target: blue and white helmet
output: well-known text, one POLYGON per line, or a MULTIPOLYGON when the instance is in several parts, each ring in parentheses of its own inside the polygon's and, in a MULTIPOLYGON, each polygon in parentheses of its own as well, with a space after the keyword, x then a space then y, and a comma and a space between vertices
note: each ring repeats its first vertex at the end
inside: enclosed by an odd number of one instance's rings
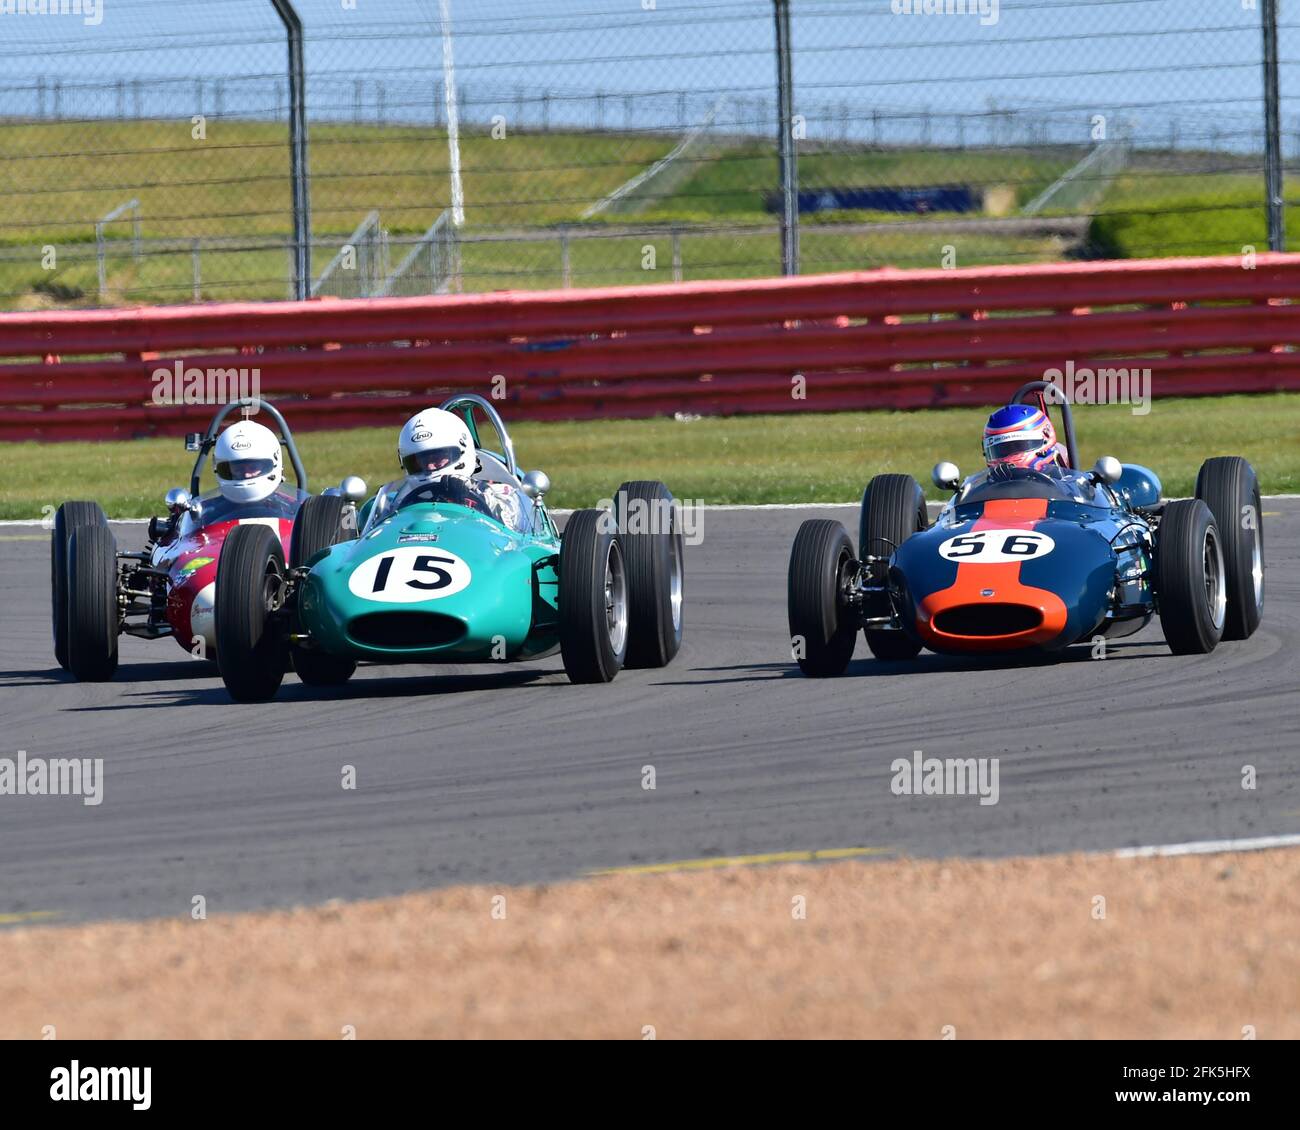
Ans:
POLYGON ((999 409, 991 415, 984 430, 983 449, 987 465, 1005 464, 1035 470, 1041 470, 1059 460, 1059 455, 1055 430, 1049 418, 1041 408, 1025 404, 1013 404, 999 409))

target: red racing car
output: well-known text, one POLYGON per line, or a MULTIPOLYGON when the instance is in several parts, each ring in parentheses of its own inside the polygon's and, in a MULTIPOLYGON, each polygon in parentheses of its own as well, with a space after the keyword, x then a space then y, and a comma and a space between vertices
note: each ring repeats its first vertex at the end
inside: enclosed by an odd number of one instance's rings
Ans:
MULTIPOLYGON (((240 524, 269 525, 279 537, 288 560, 295 561, 293 531, 301 505, 308 497, 306 473, 286 422, 275 408, 254 398, 232 401, 216 413, 205 432, 186 436, 186 450, 197 452, 189 490, 178 487, 166 492, 167 516, 150 520, 147 546, 139 552, 119 551, 103 510, 96 502, 66 501, 57 509, 51 545, 52 615, 54 647, 58 663, 80 681, 104 681, 112 677, 118 665, 118 637, 123 633, 148 639, 170 636, 195 658, 216 658, 213 619, 217 564, 225 537, 240 524), (221 425, 231 413, 242 408, 265 414, 279 429, 280 436, 245 415, 221 432, 221 425), (199 495, 203 463, 211 452, 217 489, 199 495), (282 446, 295 473, 296 489, 284 485, 282 446)), ((333 517, 336 530, 352 500, 366 496, 360 479, 351 479, 327 492, 335 505, 312 508, 313 522, 333 517)))

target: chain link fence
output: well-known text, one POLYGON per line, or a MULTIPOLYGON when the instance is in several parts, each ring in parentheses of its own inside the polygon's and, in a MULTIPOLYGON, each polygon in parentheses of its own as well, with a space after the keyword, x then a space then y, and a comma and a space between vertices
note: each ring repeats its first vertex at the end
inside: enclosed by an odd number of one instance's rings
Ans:
MULTIPOLYGON (((297 0, 303 25, 311 235, 309 293, 368 296, 774 275, 781 271, 775 0, 449 0, 450 36, 444 43, 441 0, 297 0)), ((1093 257, 1234 253, 1266 245, 1262 13, 1253 0, 790 0, 800 268, 805 273, 881 266, 957 266, 1093 257)), ((295 257, 285 30, 269 0, 18 0, 0 5, 0 198, 0 305, 12 308, 293 297, 295 257)), ((1300 23, 1279 22, 1282 154, 1289 172, 1300 159, 1300 108, 1295 103, 1300 23)))

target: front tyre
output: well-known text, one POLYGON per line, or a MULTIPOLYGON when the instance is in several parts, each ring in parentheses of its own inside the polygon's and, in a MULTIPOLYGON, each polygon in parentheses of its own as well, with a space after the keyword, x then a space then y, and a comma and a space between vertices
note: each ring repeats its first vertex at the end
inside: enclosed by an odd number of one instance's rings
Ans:
MULTIPOLYGON (((308 498, 301 506, 295 519, 290 542, 290 568, 302 567, 320 552, 336 544, 357 539, 355 512, 344 497, 332 495, 321 495, 308 498)), ((301 682, 309 686, 325 687, 345 684, 356 671, 356 661, 347 658, 328 654, 322 651, 291 644, 290 651, 293 667, 301 682)))
POLYGON ((223 681, 235 702, 259 702, 271 699, 281 685, 289 660, 287 636, 279 614, 283 598, 285 565, 282 547, 276 534, 266 526, 240 525, 226 536, 218 563, 214 617, 218 665, 223 681))
POLYGON ((654 481, 634 481, 621 484, 616 499, 616 517, 626 565, 629 591, 629 637, 626 667, 661 668, 669 663, 680 649, 683 633, 683 579, 684 543, 679 514, 671 493, 663 483, 654 481))
POLYGON ((1226 577, 1226 617, 1222 638, 1226 640, 1249 639, 1260 623, 1264 601, 1264 566, 1261 498, 1256 474, 1250 464, 1240 456, 1210 458, 1202 464, 1196 484, 1196 498, 1203 500, 1212 512, 1221 537, 1226 577))
MULTIPOLYGON (((860 510, 859 535, 859 556, 889 557, 911 535, 929 527, 928 512, 922 488, 911 476, 899 474, 882 474, 872 478, 865 489, 860 510)), ((864 628, 864 636, 873 656, 883 660, 906 660, 915 658, 922 649, 921 643, 903 631, 864 628)))
POLYGON ((565 669, 572 683, 606 683, 612 680, 625 663, 629 637, 628 577, 622 543, 614 532, 612 517, 604 510, 581 510, 571 514, 561 541, 560 564, 559 609, 561 653, 565 669))
POLYGON ((1226 618, 1226 576, 1220 534, 1209 507, 1199 498, 1169 502, 1161 518, 1155 547, 1157 591, 1161 626, 1173 654, 1204 654, 1213 650, 1222 636, 1226 618))
POLYGON ((107 528, 107 520, 102 509, 97 503, 85 501, 68 501, 61 504, 56 511, 51 543, 51 619, 55 657, 61 668, 68 669, 68 629, 67 616, 68 594, 68 542, 75 530, 84 526, 101 526, 107 528))
POLYGON ((851 659, 856 641, 857 622, 843 602, 842 593, 852 561, 852 545, 847 531, 840 522, 817 519, 805 521, 799 528, 792 548, 788 574, 788 619, 792 645, 800 669, 812 678, 841 675, 851 659))
POLYGON ((118 643, 120 619, 117 596, 117 572, 115 540, 108 526, 86 525, 73 530, 67 546, 67 596, 66 619, 68 671, 81 682, 100 682, 110 680, 118 667, 118 643))

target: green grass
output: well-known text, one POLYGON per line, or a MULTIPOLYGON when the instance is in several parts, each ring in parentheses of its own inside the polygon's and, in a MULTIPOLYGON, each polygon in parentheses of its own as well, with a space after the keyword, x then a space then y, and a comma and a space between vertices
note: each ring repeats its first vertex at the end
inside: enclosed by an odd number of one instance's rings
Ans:
MULTIPOLYGON (((916 412, 877 412, 707 418, 690 422, 662 419, 592 423, 518 423, 511 432, 524 467, 546 469, 555 484, 548 501, 559 507, 587 506, 609 495, 625 479, 664 479, 678 496, 708 503, 787 503, 856 500, 870 476, 885 471, 911 473, 929 490, 929 471, 935 462, 951 458, 968 474, 980 465, 980 438, 988 409, 948 409, 916 412)), ((1103 453, 1153 467, 1170 495, 1191 494, 1200 462, 1213 455, 1242 454, 1254 464, 1266 493, 1300 492, 1300 395, 1268 395, 1155 401, 1148 416, 1135 416, 1123 406, 1081 407, 1076 411, 1081 458, 1090 463, 1103 453)), ((160 512, 162 495, 172 486, 187 484, 191 461, 178 438, 94 444, 0 443, 0 481, 5 482, 0 518, 38 518, 43 508, 71 498, 96 498, 113 517, 141 517, 160 512)), ((303 435, 297 438, 316 491, 353 472, 363 476, 372 489, 396 475, 395 426, 303 435)))
POLYGON ((1099 253, 1116 258, 1130 258, 1240 254, 1246 245, 1265 252, 1268 246, 1263 175, 1161 176, 1134 170, 1118 176, 1099 206, 1099 212, 1090 226, 1090 242, 1099 253))
MULTIPOLYGON (((193 140, 188 117, 174 121, 0 122, 0 160, 7 170, 0 223, 0 306, 90 305, 99 303, 93 236, 94 220, 134 196, 141 200, 144 237, 176 239, 238 237, 256 245, 249 251, 201 250, 202 300, 288 298, 290 210, 286 127, 271 123, 209 120, 206 140, 193 140), (41 255, 48 244, 57 254, 57 269, 45 271, 41 255)), ((579 221, 585 208, 652 164, 675 144, 676 137, 609 133, 518 133, 501 140, 467 130, 461 135, 468 236, 505 226, 543 228, 579 221)), ((312 210, 316 235, 345 237, 372 208, 393 235, 422 233, 449 203, 446 135, 435 129, 397 126, 315 125, 311 132, 312 210)), ((1072 161, 1029 154, 911 150, 886 152, 848 149, 802 155, 801 172, 805 185, 1011 183, 1024 198, 1052 181, 1072 161)), ((945 243, 956 242, 961 264, 1054 260, 1063 250, 1054 240, 909 232, 845 235, 833 229, 847 221, 911 219, 889 214, 847 213, 804 218, 803 265, 807 272, 899 265, 938 266, 945 243)), ((600 214, 609 223, 776 224, 763 199, 777 180, 772 146, 739 145, 712 152, 663 198, 636 215, 600 214)), ((468 290, 561 286, 559 237, 543 242, 508 241, 465 245, 463 268, 468 290)), ((685 279, 768 276, 778 272, 777 236, 688 234, 682 240, 685 279)), ((116 254, 108 261, 108 303, 184 301, 193 291, 189 249, 147 255, 140 263, 116 254)), ((672 277, 668 238, 657 239, 658 272, 641 269, 642 237, 573 242, 570 277, 573 285, 636 284, 672 277)), ((130 236, 129 218, 106 230, 112 240, 130 236)), ((330 253, 317 247, 315 268, 320 270, 330 253)))

